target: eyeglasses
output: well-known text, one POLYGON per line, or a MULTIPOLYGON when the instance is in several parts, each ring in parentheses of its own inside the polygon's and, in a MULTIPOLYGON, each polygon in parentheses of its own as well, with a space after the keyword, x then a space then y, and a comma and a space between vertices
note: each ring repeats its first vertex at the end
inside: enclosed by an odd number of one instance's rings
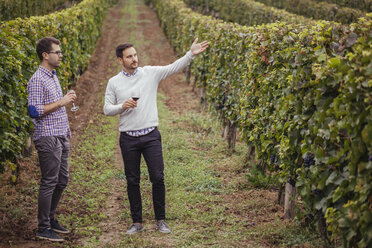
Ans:
POLYGON ((62 51, 55 51, 53 52, 47 52, 48 54, 52 53, 53 54, 57 54, 58 56, 62 55, 62 51))

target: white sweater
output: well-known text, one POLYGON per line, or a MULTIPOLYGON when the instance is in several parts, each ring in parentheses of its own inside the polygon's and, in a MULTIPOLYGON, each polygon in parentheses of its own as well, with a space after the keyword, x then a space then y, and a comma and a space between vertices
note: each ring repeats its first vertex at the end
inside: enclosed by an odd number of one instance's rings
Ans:
POLYGON ((105 97, 104 114, 110 116, 120 114, 119 125, 119 131, 122 132, 139 130, 154 126, 158 126, 157 93, 159 82, 167 77, 180 71, 186 67, 193 58, 193 54, 189 51, 181 58, 169 65, 165 66, 151 66, 139 67, 138 70, 134 76, 128 77, 121 72, 109 80, 106 90, 105 97), (140 88, 140 97, 137 103, 137 107, 124 110, 122 107, 123 103, 132 97, 132 93, 134 88, 140 88))

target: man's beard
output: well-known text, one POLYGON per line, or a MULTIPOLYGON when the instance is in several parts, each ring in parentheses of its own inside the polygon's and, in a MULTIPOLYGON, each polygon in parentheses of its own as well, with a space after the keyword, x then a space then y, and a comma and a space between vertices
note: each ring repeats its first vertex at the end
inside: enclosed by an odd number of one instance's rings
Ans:
POLYGON ((136 69, 138 66, 138 62, 136 62, 131 64, 127 67, 125 68, 129 69, 136 69))

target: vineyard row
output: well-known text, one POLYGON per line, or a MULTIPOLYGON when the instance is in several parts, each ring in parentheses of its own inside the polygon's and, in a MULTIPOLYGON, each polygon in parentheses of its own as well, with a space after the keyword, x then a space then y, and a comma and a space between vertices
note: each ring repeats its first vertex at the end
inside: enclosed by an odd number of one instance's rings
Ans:
POLYGON ((80 4, 68 9, 45 16, 38 16, 22 19, 18 18, 10 21, 1 23, 0 42, 0 156, 0 177, 6 166, 16 170, 16 160, 21 154, 25 141, 30 135, 31 121, 27 113, 27 94, 26 87, 28 81, 38 66, 39 61, 35 49, 36 43, 41 37, 50 36, 58 38, 61 42, 64 58, 58 73, 62 88, 65 92, 67 87, 75 81, 87 65, 91 53, 95 47, 96 41, 100 35, 100 31, 106 9, 112 6, 118 0, 84 0, 80 4))
POLYGON ((205 92, 212 111, 225 122, 237 124, 247 145, 255 148, 257 159, 263 163, 268 170, 280 172, 282 182, 289 181, 296 186, 307 213, 313 216, 324 216, 334 239, 339 238, 344 241, 344 247, 367 247, 372 245, 372 214, 370 209, 372 169, 372 40, 371 32, 372 14, 368 14, 349 26, 320 21, 311 26, 299 24, 272 23, 255 27, 243 26, 233 23, 228 23, 194 12, 180 0, 146 0, 155 7, 164 30, 174 48, 181 54, 185 52, 194 37, 210 41, 211 45, 207 53, 195 59, 191 68, 192 72, 205 92))

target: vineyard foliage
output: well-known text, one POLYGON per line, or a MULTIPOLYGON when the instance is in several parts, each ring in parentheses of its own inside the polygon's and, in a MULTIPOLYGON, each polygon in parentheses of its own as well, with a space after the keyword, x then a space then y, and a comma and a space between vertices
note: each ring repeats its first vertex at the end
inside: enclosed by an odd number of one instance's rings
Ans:
POLYGON ((314 1, 321 2, 326 2, 336 4, 339 6, 352 8, 359 9, 366 12, 372 12, 372 0, 316 0, 314 1))
POLYGON ((314 23, 311 18, 332 21, 346 24, 357 21, 358 18, 363 16, 366 14, 358 9, 345 8, 341 8, 334 4, 322 3, 306 0, 282 0, 278 1, 274 0, 218 0, 185 0, 184 2, 190 7, 199 11, 210 12, 214 11, 218 13, 217 17, 230 22, 236 22, 242 25, 254 25, 268 23, 275 21, 284 21, 288 23, 313 24, 314 23))
POLYGON ((317 2, 313 0, 256 0, 262 3, 279 8, 284 9, 290 12, 305 16, 311 18, 324 20, 333 21, 345 24, 355 22, 366 13, 360 10, 346 7, 341 7, 335 4, 324 2, 317 2))
POLYGON ((345 247, 370 247, 372 243, 372 214, 371 210, 372 194, 372 94, 372 14, 368 14, 349 26, 321 21, 311 26, 298 24, 274 23, 257 26, 242 26, 235 23, 228 23, 191 11, 183 2, 176 0, 145 0, 155 7, 165 32, 171 43, 180 54, 188 49, 190 41, 195 37, 209 41, 211 45, 208 51, 195 59, 192 66, 192 72, 206 92, 212 111, 226 119, 239 124, 242 135, 247 144, 256 148, 257 159, 264 161, 268 169, 281 171, 281 181, 294 180, 306 210, 311 214, 321 211, 325 216, 333 237, 342 239, 345 247))
POLYGON ((22 19, 18 18, 10 21, 1 23, 0 42, 0 155, 0 175, 6 165, 14 167, 15 159, 20 156, 25 139, 30 135, 30 129, 31 123, 27 113, 27 94, 26 87, 29 79, 38 67, 39 61, 35 49, 37 41, 44 36, 52 36, 58 38, 61 42, 64 57, 62 61, 61 67, 56 71, 59 78, 63 89, 77 77, 88 63, 89 56, 95 47, 96 42, 100 34, 100 30, 104 15, 106 9, 113 4, 117 0, 84 0, 80 4, 68 9, 45 16, 33 17, 22 19))
POLYGON ((44 15, 54 11, 68 1, 71 4, 76 3, 82 0, 71 0, 73 1, 67 0, 0 0, 0 21, 6 21, 14 19, 18 17, 22 18, 27 17, 39 15, 44 15))
POLYGON ((230 22, 234 22, 238 23, 242 25, 246 25, 250 26, 264 24, 273 22, 273 20, 286 22, 290 23, 294 23, 311 24, 313 20, 298 15, 287 12, 287 11, 264 5, 264 4, 251 0, 184 0, 185 3, 192 8, 200 12, 207 13, 224 20, 230 22))

